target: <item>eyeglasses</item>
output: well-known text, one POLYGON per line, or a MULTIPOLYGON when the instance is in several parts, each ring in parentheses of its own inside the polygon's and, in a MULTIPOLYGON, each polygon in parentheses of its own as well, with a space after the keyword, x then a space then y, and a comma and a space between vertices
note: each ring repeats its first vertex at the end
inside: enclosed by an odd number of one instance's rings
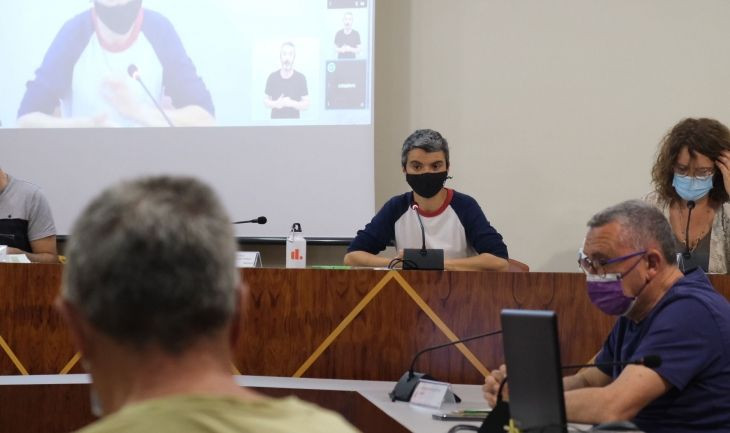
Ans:
POLYGON ((646 250, 644 250, 626 255, 610 259, 604 259, 592 260, 584 253, 582 247, 578 252, 578 264, 581 270, 587 274, 599 275, 600 276, 606 276, 605 266, 624 261, 630 258, 646 254, 646 250))
POLYGON ((698 167, 693 170, 691 170, 689 166, 676 164, 674 167, 674 173, 679 175, 686 176, 692 175, 695 177, 703 178, 713 176, 715 172, 715 167, 698 167))

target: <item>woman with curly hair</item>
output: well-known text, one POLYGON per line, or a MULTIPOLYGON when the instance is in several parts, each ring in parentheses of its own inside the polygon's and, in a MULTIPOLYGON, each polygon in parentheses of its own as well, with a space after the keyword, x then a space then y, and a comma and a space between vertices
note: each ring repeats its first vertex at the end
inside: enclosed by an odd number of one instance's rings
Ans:
POLYGON ((699 266, 708 273, 730 273, 730 207, 728 191, 730 191, 730 130, 717 120, 705 118, 687 118, 676 124, 662 140, 652 172, 652 182, 656 190, 644 199, 657 206, 668 218, 678 243, 677 247, 678 257, 683 269, 699 266))

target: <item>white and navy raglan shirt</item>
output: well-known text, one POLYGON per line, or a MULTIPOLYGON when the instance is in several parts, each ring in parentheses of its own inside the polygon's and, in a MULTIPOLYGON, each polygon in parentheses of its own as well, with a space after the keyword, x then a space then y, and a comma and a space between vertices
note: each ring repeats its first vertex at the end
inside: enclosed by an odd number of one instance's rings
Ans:
MULTIPOLYGON (((441 207, 433 212, 420 212, 425 230, 426 249, 443 249, 445 259, 462 258, 488 253, 507 260, 508 252, 501 235, 492 227, 477 202, 472 197, 447 188, 447 198, 441 207)), ((421 230, 416 213, 410 206, 414 203, 412 191, 390 199, 363 230, 359 230, 356 237, 349 246, 348 251, 365 251, 376 255, 383 250, 394 240, 397 251, 407 248, 422 248, 421 230)))
POLYGON ((142 87, 129 76, 128 67, 135 64, 153 96, 161 104, 165 95, 176 109, 196 104, 214 115, 214 108, 211 96, 203 81, 197 74, 194 64, 187 54, 178 35, 170 21, 157 12, 143 9, 127 41, 119 46, 108 46, 97 37, 95 29, 98 19, 91 8, 66 22, 53 41, 36 73, 35 79, 29 82, 18 112, 18 117, 34 112, 40 112, 52 115, 59 106, 64 117, 92 117, 107 113, 109 122, 121 126, 137 126, 128 119, 121 116, 105 97, 105 84, 111 80, 125 82, 134 99, 140 104, 154 109, 154 105, 142 87))

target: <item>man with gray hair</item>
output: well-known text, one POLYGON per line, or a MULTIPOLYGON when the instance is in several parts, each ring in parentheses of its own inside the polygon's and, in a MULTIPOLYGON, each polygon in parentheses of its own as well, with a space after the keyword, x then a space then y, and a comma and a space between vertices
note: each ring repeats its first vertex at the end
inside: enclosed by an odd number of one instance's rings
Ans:
MULTIPOLYGON (((593 423, 630 419, 642 430, 648 432, 730 432, 730 303, 716 291, 700 268, 684 274, 677 268, 673 233, 669 224, 660 211, 648 204, 635 200, 621 203, 596 214, 588 223, 589 229, 579 256, 579 265, 586 275, 588 295, 595 306, 606 314, 619 318, 594 361, 601 366, 586 368, 564 379, 566 415, 570 421, 593 423), (656 355, 661 359, 658 366, 624 365, 620 364, 656 355)), ((494 405, 498 384, 504 379, 505 369, 493 371, 484 386, 485 398, 494 405)))
POLYGON ((231 374, 231 342, 235 340, 245 288, 234 265, 236 248, 230 220, 213 191, 199 181, 189 178, 155 177, 124 183, 108 189, 90 203, 76 223, 67 248, 68 262, 64 274, 62 292, 57 304, 82 355, 82 363, 92 378, 92 406, 105 418, 85 428, 83 432, 227 432, 254 431, 281 432, 351 432, 355 431, 339 416, 293 398, 275 400, 238 386, 231 374))
POLYGON ((344 262, 349 265, 377 267, 386 267, 394 258, 376 256, 394 241, 400 258, 404 248, 422 248, 421 220, 424 228, 426 248, 444 250, 444 268, 448 270, 508 270, 508 252, 501 235, 490 224, 476 200, 469 196, 444 187, 450 166, 448 142, 439 132, 429 129, 422 129, 414 132, 403 143, 401 155, 402 168, 406 181, 413 191, 391 198, 350 244, 344 262))

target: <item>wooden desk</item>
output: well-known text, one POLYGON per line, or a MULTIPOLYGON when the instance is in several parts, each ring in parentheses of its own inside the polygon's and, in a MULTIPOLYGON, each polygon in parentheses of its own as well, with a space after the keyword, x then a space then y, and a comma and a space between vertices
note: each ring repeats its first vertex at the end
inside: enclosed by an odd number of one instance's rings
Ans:
MULTIPOLYGON (((324 270, 248 269, 243 274, 251 288, 235 351, 235 369, 242 374, 251 375, 373 380, 397 380, 407 368, 414 353, 425 347, 449 341, 448 335, 463 337, 500 328, 499 311, 504 308, 549 309, 558 312, 562 359, 563 363, 577 364, 587 361, 600 347, 614 320, 598 311, 586 297, 584 275, 577 273, 521 273, 342 270, 324 270)), ((81 372, 65 327, 52 305, 61 281, 62 265, 24 265, 2 264, 0 268, 0 364, 0 375, 81 372)), ((428 353, 419 360, 416 370, 430 373, 438 379, 454 383, 482 383, 485 367, 491 368, 503 362, 502 339, 498 336, 467 343, 462 352, 455 348, 428 353)), ((724 275, 710 277, 719 291, 730 299, 730 278, 724 275)))
MULTIPOLYGON (((440 409, 417 407, 404 402, 392 402, 387 395, 396 382, 247 376, 237 376, 236 381, 241 385, 273 397, 293 395, 339 413, 364 433, 397 433, 410 431, 422 433, 443 433, 455 424, 469 424, 478 427, 482 421, 439 421, 432 418, 433 414, 468 408, 487 408, 479 385, 453 384, 453 390, 463 399, 462 403, 444 403, 440 409)), ((89 411, 88 387, 89 377, 85 375, 15 376, 0 376, 0 401, 8 402, 0 407, 8 410, 0 411, 0 423, 3 433, 61 432, 73 430, 94 421, 89 411)), ((587 431, 591 425, 571 424, 578 431, 587 431)))
MULTIPOLYGON (((0 429, 3 433, 70 432, 85 426, 97 419, 90 412, 89 383, 64 383, 48 384, 16 385, 0 384, 0 429)), ((251 387, 251 389, 268 396, 277 398, 291 395, 339 413, 349 422, 363 432, 382 432, 405 433, 409 431, 393 418, 372 403, 360 393, 355 390, 320 389, 268 387, 251 387)), ((266 378, 254 378, 259 382, 266 382, 266 378)))

